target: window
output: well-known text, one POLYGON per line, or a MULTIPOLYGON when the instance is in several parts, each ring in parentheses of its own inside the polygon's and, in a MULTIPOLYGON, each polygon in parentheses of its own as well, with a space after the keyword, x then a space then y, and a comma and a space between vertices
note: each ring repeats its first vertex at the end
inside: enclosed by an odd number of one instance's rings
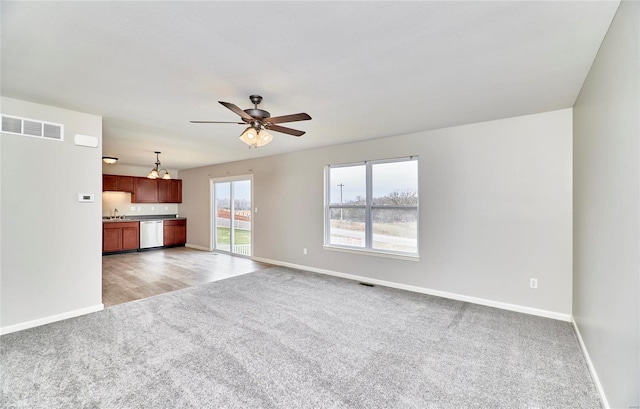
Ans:
POLYGON ((326 167, 325 246, 403 255, 418 256, 418 164, 417 157, 375 161, 343 165, 330 165, 326 167))

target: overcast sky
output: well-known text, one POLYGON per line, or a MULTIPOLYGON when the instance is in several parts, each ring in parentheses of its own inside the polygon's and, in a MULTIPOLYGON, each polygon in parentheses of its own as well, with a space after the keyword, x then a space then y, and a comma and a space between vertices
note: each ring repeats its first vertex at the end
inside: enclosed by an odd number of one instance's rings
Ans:
MULTIPOLYGON (((373 174, 373 191, 374 197, 382 197, 396 190, 402 190, 409 189, 417 191, 417 160, 409 161, 376 164, 372 166, 373 174)), ((365 197, 366 189, 366 185, 365 164, 357 166, 331 168, 330 173, 330 187, 331 203, 340 203, 340 184, 343 184, 342 191, 342 196, 343 204, 355 200, 358 195, 365 197)))
MULTIPOLYGON (((235 199, 242 199, 246 200, 250 202, 251 198, 251 183, 248 179, 244 181, 234 181, 234 193, 235 199)), ((216 193, 217 199, 229 199, 230 195, 230 186, 231 182, 226 182, 222 183, 216 183, 216 193)))

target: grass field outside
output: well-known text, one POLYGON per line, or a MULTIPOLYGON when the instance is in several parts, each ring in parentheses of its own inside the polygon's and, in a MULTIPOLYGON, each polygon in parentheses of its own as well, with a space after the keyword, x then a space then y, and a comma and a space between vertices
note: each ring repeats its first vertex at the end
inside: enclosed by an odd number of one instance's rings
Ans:
MULTIPOLYGON (((403 223, 384 223, 374 222, 372 226, 374 235, 375 234, 387 235, 396 237, 417 238, 417 222, 403 223)), ((332 219, 330 222, 332 228, 336 228, 364 232, 365 228, 365 222, 360 222, 345 220, 338 220, 332 219)))
MULTIPOLYGON (((251 230, 245 230, 235 229, 235 244, 251 244, 251 230)), ((230 244, 230 228, 221 227, 217 227, 217 244, 230 244)))

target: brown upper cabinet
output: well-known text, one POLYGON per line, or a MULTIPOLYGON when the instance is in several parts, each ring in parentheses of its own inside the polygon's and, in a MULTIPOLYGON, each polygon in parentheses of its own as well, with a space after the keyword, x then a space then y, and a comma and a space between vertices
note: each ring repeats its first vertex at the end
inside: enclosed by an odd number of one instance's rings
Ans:
POLYGON ((158 185, 158 203, 182 203, 182 180, 176 179, 164 180, 166 179, 157 179, 158 185))
POLYGON ((135 178, 134 186, 134 190, 131 199, 131 203, 158 203, 158 186, 157 179, 151 179, 140 177, 135 178))
POLYGON ((103 191, 117 191, 128 192, 133 193, 134 189, 134 177, 129 176, 111 175, 103 175, 103 191))
POLYGON ((114 175, 107 175, 103 174, 103 185, 102 190, 105 191, 117 191, 117 184, 118 176, 114 175))
POLYGON ((119 176, 118 179, 118 190, 121 191, 133 193, 134 189, 134 177, 128 176, 119 176))
POLYGON ((115 191, 128 192, 132 193, 131 198, 131 203, 182 203, 182 180, 178 179, 149 179, 145 177, 122 176, 116 175, 103 175, 103 191, 115 191))

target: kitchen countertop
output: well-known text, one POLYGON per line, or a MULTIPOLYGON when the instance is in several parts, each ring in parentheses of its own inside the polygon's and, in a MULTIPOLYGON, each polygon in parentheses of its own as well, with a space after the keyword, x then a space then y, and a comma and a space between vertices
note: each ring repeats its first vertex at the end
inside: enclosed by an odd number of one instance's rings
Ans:
POLYGON ((118 219, 103 218, 102 221, 104 223, 131 222, 148 221, 153 221, 176 220, 186 220, 186 217, 177 217, 174 215, 146 215, 144 216, 139 216, 127 217, 122 219, 118 218, 118 219))

